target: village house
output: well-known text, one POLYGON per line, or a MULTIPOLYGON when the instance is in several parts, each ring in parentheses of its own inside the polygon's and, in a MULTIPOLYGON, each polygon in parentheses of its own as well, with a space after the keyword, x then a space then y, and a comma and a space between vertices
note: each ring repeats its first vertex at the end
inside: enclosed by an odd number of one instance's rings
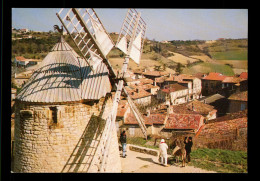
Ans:
POLYGON ((116 121, 116 125, 118 136, 120 135, 120 128, 124 123, 125 119, 130 112, 130 107, 127 100, 123 99, 122 98, 119 102, 117 112, 116 121))
POLYGON ((159 80, 160 81, 164 80, 162 81, 164 82, 160 85, 164 85, 163 86, 177 83, 184 86, 188 88, 189 92, 189 100, 195 99, 199 99, 202 96, 201 93, 202 90, 201 79, 198 78, 194 76, 185 74, 175 75, 171 75, 170 73, 170 76, 168 78, 159 80))
POLYGON ((199 148, 204 148, 223 149, 238 150, 242 150, 246 151, 247 149, 247 125, 248 121, 247 114, 247 110, 229 114, 209 121, 207 124, 203 125, 199 132, 198 131, 196 135, 194 140, 195 144, 194 147, 199 148))
POLYGON ((29 31, 30 30, 25 28, 23 29, 18 30, 22 33, 28 33, 29 31))
POLYGON ((222 86, 222 81, 227 77, 225 76, 220 73, 210 72, 209 75, 205 76, 202 80, 202 95, 206 96, 211 94, 215 94, 221 92, 222 88, 223 84, 222 86))
MULTIPOLYGON (((159 135, 161 131, 164 127, 166 121, 168 117, 167 110, 168 109, 161 108, 163 109, 147 110, 146 114, 143 114, 143 118, 145 122, 145 124, 147 128, 147 134, 150 135, 159 135)), ((131 137, 143 137, 143 134, 135 117, 132 112, 131 112, 126 115, 124 120, 120 127, 120 130, 126 130, 126 134, 131 137)))
POLYGON ((18 74, 15 73, 14 80, 15 85, 19 88, 21 88, 30 78, 33 72, 31 71, 25 71, 27 72, 23 72, 18 74))
POLYGON ((198 114, 183 114, 171 113, 168 118, 164 127, 162 131, 161 130, 161 135, 168 137, 171 137, 172 133, 175 132, 189 133, 196 134, 196 133, 204 123, 204 118, 202 115, 198 114))
POLYGON ((189 93, 188 88, 177 83, 174 84, 166 85, 164 89, 160 89, 157 94, 157 99, 162 101, 165 102, 169 101, 170 104, 173 105, 184 103, 188 101, 189 99, 189 93))
POLYGON ((154 79, 162 76, 166 76, 170 73, 158 71, 145 71, 141 74, 147 78, 152 79, 154 81, 156 80, 154 79))
POLYGON ((16 96, 17 92, 18 91, 14 88, 11 88, 11 100, 14 100, 16 96))
POLYGON ((242 80, 238 83, 240 84, 240 89, 238 90, 242 91, 240 92, 248 90, 248 73, 246 72, 242 72, 239 76, 239 78, 242 80))
POLYGON ((202 88, 202 84, 201 79, 198 78, 194 76, 185 74, 181 74, 177 77, 179 77, 184 81, 192 82, 192 87, 189 93, 191 95, 191 99, 197 99, 201 98, 202 94, 201 96, 202 88))
POLYGON ((133 99, 134 103, 142 105, 147 105, 151 103, 152 95, 152 94, 146 91, 142 88, 138 87, 137 89, 136 86, 125 86, 126 90, 131 98, 133 99))
POLYGON ((195 112, 198 114, 203 115, 201 116, 205 117, 205 121, 212 120, 210 119, 215 119, 216 117, 217 110, 213 108, 215 107, 204 103, 197 100, 193 100, 193 101, 186 103, 178 105, 171 106, 174 113, 182 113, 189 114, 195 112))
POLYGON ((230 100, 229 107, 229 113, 232 113, 245 110, 246 108, 247 110, 248 104, 248 91, 244 91, 242 92, 238 92, 233 94, 229 97, 228 98, 229 102, 230 100))
MULTIPOLYGON (((120 133, 124 130, 126 131, 126 135, 130 137, 143 137, 143 134, 139 125, 133 113, 132 112, 128 113, 123 121, 123 124, 119 127, 120 133)), ((144 122, 147 129, 147 135, 152 134, 152 122, 148 120, 145 119, 145 122, 144 122)))
POLYGON ((155 81, 156 85, 160 87, 161 89, 164 88, 166 78, 167 79, 169 78, 165 76, 160 76, 162 77, 155 78, 154 83, 155 81))
POLYGON ((21 66, 26 67, 27 65, 28 63, 29 65, 29 60, 25 58, 22 56, 17 56, 16 58, 15 56, 14 62, 14 64, 15 62, 18 67, 21 66))
MULTIPOLYGON (((144 78, 143 74, 143 70, 138 69, 134 69, 136 70, 133 70, 134 76, 135 74, 135 79, 137 79, 144 78)), ((145 70, 146 70, 146 69, 145 68, 145 70)))
POLYGON ((217 110, 217 117, 223 116, 227 114, 229 112, 228 108, 229 110, 229 101, 225 96, 218 94, 214 94, 212 95, 203 97, 203 98, 197 100, 199 101, 212 106, 217 110))

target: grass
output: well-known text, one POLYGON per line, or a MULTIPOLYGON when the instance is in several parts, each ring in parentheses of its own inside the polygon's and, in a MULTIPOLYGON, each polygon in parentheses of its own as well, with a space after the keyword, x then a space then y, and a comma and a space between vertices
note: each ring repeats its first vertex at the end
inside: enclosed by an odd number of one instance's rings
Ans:
POLYGON ((220 60, 247 60, 247 50, 241 49, 243 50, 233 50, 221 52, 210 52, 210 56, 211 55, 213 59, 220 60))
POLYGON ((131 144, 140 146, 149 148, 154 149, 158 149, 158 146, 148 145, 146 144, 148 141, 154 143, 154 141, 152 140, 145 140, 144 138, 138 137, 129 137, 131 138, 127 138, 127 144, 131 144))
POLYGON ((231 76, 235 75, 233 70, 230 66, 217 63, 204 62, 202 63, 201 63, 191 66, 187 68, 187 67, 183 69, 182 73, 187 74, 194 74, 198 72, 206 73, 213 72, 218 72, 224 74, 222 75, 231 76))
POLYGON ((202 168, 203 169, 215 171, 221 173, 247 173, 247 153, 242 151, 235 151, 216 149, 210 149, 204 148, 202 149, 198 149, 191 152, 191 164, 196 167, 202 168))
MULTIPOLYGON (((216 149, 201 148, 201 149, 192 150, 191 155, 191 162, 189 165, 211 171, 215 171, 219 173, 247 173, 247 152, 241 151, 232 151, 228 150, 216 149)), ((145 144, 148 142, 155 142, 151 139, 152 140, 146 140, 143 138, 137 137, 127 138, 127 143, 154 149, 158 149, 158 146, 153 146, 145 144)), ((169 159, 169 163, 173 162, 174 160, 171 156, 169 159)), ((170 149, 168 149, 168 154, 170 154, 170 149)))

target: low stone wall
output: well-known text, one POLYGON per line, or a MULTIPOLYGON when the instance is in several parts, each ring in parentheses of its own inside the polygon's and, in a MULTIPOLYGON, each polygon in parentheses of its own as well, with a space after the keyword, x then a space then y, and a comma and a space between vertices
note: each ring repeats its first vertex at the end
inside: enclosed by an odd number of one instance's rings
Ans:
POLYGON ((128 144, 128 146, 129 150, 138 152, 148 154, 155 156, 158 156, 159 155, 159 151, 158 151, 154 149, 147 148, 134 145, 128 144))

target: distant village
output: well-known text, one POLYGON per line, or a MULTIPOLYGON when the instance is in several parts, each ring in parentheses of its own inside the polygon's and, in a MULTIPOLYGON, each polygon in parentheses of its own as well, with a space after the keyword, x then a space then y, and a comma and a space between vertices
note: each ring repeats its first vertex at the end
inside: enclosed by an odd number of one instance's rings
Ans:
MULTIPOLYGON (((199 73, 193 75, 181 74, 173 74, 161 71, 145 70, 138 70, 130 71, 129 69, 125 75, 125 88, 132 99, 141 110, 147 129, 147 133, 151 136, 169 138, 173 133, 180 134, 190 134, 201 139, 201 146, 210 144, 217 145, 212 143, 208 137, 213 136, 215 143, 221 141, 226 141, 240 134, 245 139, 247 128, 247 112, 248 90, 248 73, 244 72, 239 75, 231 76, 226 76, 216 72, 211 72, 207 74, 199 73)), ((129 137, 143 137, 142 132, 125 96, 123 94, 118 106, 116 123, 118 135, 124 129, 129 137)), ((17 87, 22 87, 32 75, 34 69, 14 75, 14 80, 17 87)), ((33 60, 22 57, 15 57, 14 62, 18 67, 33 67, 41 62, 38 60, 33 60)), ((243 142, 239 149, 246 149, 246 142, 243 142)), ((12 100, 16 95, 16 89, 12 89, 12 100)), ((12 115, 12 121, 14 121, 14 115, 12 115)))

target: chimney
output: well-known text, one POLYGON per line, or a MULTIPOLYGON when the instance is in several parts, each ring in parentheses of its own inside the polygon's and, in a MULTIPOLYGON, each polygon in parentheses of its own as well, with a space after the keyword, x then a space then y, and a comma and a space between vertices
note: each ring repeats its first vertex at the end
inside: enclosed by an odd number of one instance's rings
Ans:
POLYGON ((147 71, 145 67, 144 72, 146 72, 147 71))
POLYGON ((153 82, 154 86, 156 86, 156 81, 153 82))
POLYGON ((167 112, 168 114, 172 114, 173 112, 173 110, 171 106, 169 105, 167 105, 167 112))
POLYGON ((150 110, 148 108, 146 111, 146 116, 149 117, 150 115, 150 110))

